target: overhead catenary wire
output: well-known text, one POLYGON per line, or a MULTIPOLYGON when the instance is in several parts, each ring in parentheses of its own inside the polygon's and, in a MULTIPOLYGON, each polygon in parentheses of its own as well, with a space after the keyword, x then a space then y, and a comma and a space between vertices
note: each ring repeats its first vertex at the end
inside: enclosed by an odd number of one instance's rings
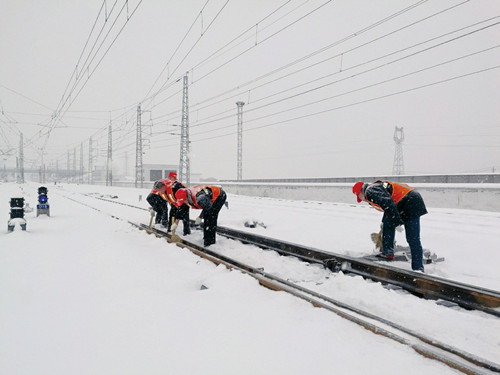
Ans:
MULTIPOLYGON (((426 2, 428 0, 423 0, 391 15, 349 35, 314 52, 293 61, 258 77, 224 92, 211 97, 201 102, 195 103, 191 105, 191 109, 202 109, 210 106, 198 108, 199 105, 212 100, 273 75, 291 67, 301 62, 303 62, 329 49, 339 45, 353 38, 357 37, 370 30, 387 22, 395 17, 405 13, 426 2)), ((318 64, 326 62, 330 59, 335 58, 343 54, 354 51, 393 34, 404 30, 408 28, 445 12, 453 9, 470 1, 466 0, 456 5, 454 5, 424 18, 378 37, 351 49, 340 53, 328 59, 324 60, 318 64)), ((287 77, 293 73, 280 77, 247 90, 254 90, 287 77)), ((306 68, 298 70, 297 72, 309 69, 317 64, 309 64, 306 68)), ((227 110, 221 113, 226 113, 233 110, 227 110)), ((175 97, 172 95, 165 100, 175 97)), ((234 95, 236 96, 241 95, 241 92, 234 95)), ((174 113, 171 113, 164 116, 169 116, 174 113)), ((159 118, 165 117, 161 115, 159 118)), ((178 114, 178 111, 173 112, 178 114)), ((199 83, 200 77, 197 81, 199 83)), ((221 101, 213 104, 220 103, 221 101)))
MULTIPOLYGON (((289 24, 286 28, 285 26, 285 29, 289 26, 289 24)), ((305 16, 301 17, 301 20, 303 17, 305 16)), ((294 21, 294 22, 298 22, 296 21, 298 20, 294 21)), ((122 9, 123 9, 123 8, 122 7, 122 9)), ((310 14, 310 13, 309 12, 309 14, 310 14)))
MULTIPOLYGON (((202 8, 197 15, 191 25, 186 32, 166 63, 157 77, 149 90, 146 94, 144 99, 140 102, 144 102, 147 100, 151 100, 151 98, 154 98, 154 94, 150 99, 149 95, 153 89, 156 84, 159 80, 173 59, 191 31, 199 19, 202 15, 203 11, 209 2, 211 0, 206 0, 206 1, 202 8)), ((169 75, 168 79, 170 77, 170 73, 169 75)))
MULTIPOLYGON (((252 113, 258 115, 259 110, 266 107, 273 108, 272 111, 275 116, 281 113, 277 108, 277 104, 286 100, 292 99, 295 97, 287 94, 288 99, 282 96, 286 94, 282 90, 273 92, 270 90, 259 97, 254 97, 252 101, 252 107, 248 106, 245 113, 249 115, 252 113), (273 97, 278 99, 277 101, 269 102, 273 97), (264 104, 260 107, 258 103, 264 104)), ((200 129, 205 125, 218 122, 222 125, 224 120, 232 119, 231 116, 220 118, 216 118, 218 114, 210 114, 210 118, 201 110, 214 108, 216 104, 222 103, 223 99, 210 105, 195 107, 195 105, 203 103, 204 104, 209 103, 210 100, 214 101, 215 96, 214 95, 207 99, 203 99, 189 107, 193 110, 200 110, 200 118, 190 125, 194 128, 197 127, 200 129), (216 119, 212 121, 213 117, 216 119), (208 118, 211 121, 207 121, 208 118)), ((132 109, 127 110, 128 118, 117 125, 117 130, 123 133, 123 138, 121 135, 116 138, 116 142, 122 142, 120 148, 126 148, 128 144, 133 147, 133 143, 129 141, 127 143, 126 137, 130 135, 133 129, 134 124, 133 119, 133 113, 132 109)), ((155 98, 157 104, 147 109, 155 108, 154 120, 152 122, 155 126, 159 124, 167 124, 171 121, 174 121, 173 112, 169 115, 164 114, 157 105, 162 100, 159 96, 155 98)), ((281 79, 285 80, 287 77, 291 77, 290 74, 300 74, 303 68, 302 68, 293 73, 288 73, 283 75, 283 77, 277 77, 277 73, 269 72, 270 75, 265 77, 273 79, 269 82, 265 82, 261 85, 255 85, 256 81, 252 80, 250 85, 252 90, 268 85, 272 82, 277 82, 276 80, 281 79)), ((317 77, 294 87, 295 91, 301 87, 308 85, 312 86, 316 82, 329 76, 327 75, 321 77, 317 77)), ((354 69, 354 66, 343 66, 343 70, 344 72, 350 69, 354 69)), ((321 90, 321 85, 316 85, 318 86, 308 89, 313 90, 321 90)), ((231 108, 219 114, 223 114, 226 112, 234 112, 234 108, 231 108)), ((246 123, 250 123, 251 117, 246 117, 246 123)), ((371 63, 369 61, 365 61, 358 65, 371 63)), ((99 132, 99 136, 104 137, 105 133, 99 132)), ((169 98, 175 98, 175 94, 170 94, 169 98)), ((49 125, 45 124, 40 125, 41 127, 45 128, 49 125)), ((317 104, 317 101, 311 101, 311 105, 317 104)), ((202 76, 197 76, 197 81, 198 83, 202 76)), ((69 112, 68 110, 64 114, 66 117, 69 112)), ((240 95, 242 91, 239 91, 236 95, 240 95)), ((225 94, 229 94, 228 90, 223 93, 225 94)), ((196 132, 191 135, 195 138, 196 132)), ((279 72, 285 71, 283 66, 283 70, 279 70, 279 72)), ((116 122, 115 117, 114 115, 113 122, 116 122)), ((199 140, 193 139, 194 143, 199 140)), ((240 87, 241 90, 241 84, 235 87, 240 87)), ((394 53, 402 52, 400 51, 392 52, 394 53)), ((306 90, 303 95, 307 95, 306 90)), ((231 100, 230 95, 227 100, 231 100)), ((215 130, 207 129, 210 131, 217 131, 215 130)), ((461 2, 458 6, 465 2, 461 2)), ((349 78, 345 78, 347 81, 349 78)), ((163 91, 161 94, 165 94, 163 91)), ((326 97, 325 100, 329 100, 326 97)))
MULTIPOLYGON (((54 117, 52 118, 50 127, 45 136, 46 137, 42 147, 42 155, 52 131, 79 95, 92 75, 105 57, 114 43, 138 8, 142 2, 142 0, 140 0, 130 15, 127 15, 127 19, 97 63, 93 70, 89 72, 87 79, 80 88, 78 92, 74 95, 73 94, 78 84, 81 80, 83 75, 77 78, 71 90, 67 95, 65 100, 61 103, 55 111, 54 117)), ((120 11, 111 26, 94 55, 87 65, 87 62, 93 49, 89 53, 89 57, 85 60, 86 68, 82 68, 82 71, 89 69, 91 64, 94 60, 99 50, 100 50, 123 11, 126 9, 128 14, 128 0, 126 0, 120 11)), ((102 6, 99 13, 100 15, 102 11, 102 6)), ((95 23, 92 29, 94 29, 95 23)), ((89 42, 87 41, 85 45, 89 42)), ((107 22, 106 18, 105 22, 107 22)))
MULTIPOLYGON (((295 20, 287 25, 279 31, 268 37, 264 41, 266 41, 277 35, 281 32, 305 17, 311 15, 315 11, 319 9, 333 0, 329 0, 319 7, 305 15, 306 16, 301 16, 299 20, 295 20)), ((241 56, 251 50, 256 46, 252 46, 235 57, 230 58, 214 69, 211 73, 215 72, 220 68, 235 60, 237 58, 241 56)), ((155 97, 158 95, 170 86, 166 86, 167 81, 153 96, 155 97)), ((273 11, 265 17, 260 21, 267 19, 270 15, 275 13, 275 12, 283 7, 281 5, 279 8, 273 11)), ((202 63, 199 63, 192 67, 186 70, 193 71, 197 67, 201 66, 202 63)), ((202 78, 198 78, 197 81, 198 82, 204 78, 205 78, 210 74, 205 74, 202 78)), ((164 102, 165 101, 160 101, 157 105, 164 102)), ((168 99, 174 97, 172 94, 168 99)), ((246 33, 241 33, 240 36, 244 35, 246 33)), ((202 60, 204 63, 207 59, 202 60)), ((200 38, 195 42, 197 43, 200 38)), ((180 80, 180 77, 176 81, 180 80)), ((258 43, 261 44, 263 41, 258 43)), ((236 38, 232 39, 235 40, 236 38)), ((190 51, 192 50, 193 46, 190 51)), ((210 55, 213 56, 214 54, 210 55)))
MULTIPOLYGON (((477 32, 483 31, 491 27, 499 25, 500 21, 455 37, 407 55, 346 77, 291 95, 285 97, 278 100, 248 109, 245 114, 257 111, 263 108, 313 92, 352 78, 368 73, 415 56, 419 54, 455 41, 464 37, 470 36, 477 32)), ((499 44, 490 48, 485 49, 453 59, 448 60, 444 62, 400 76, 362 87, 357 89, 320 99, 310 103, 299 105, 301 106, 294 105, 293 109, 304 107, 334 98, 349 94, 395 80, 399 79, 447 64, 498 48, 499 44)), ((383 59, 392 55, 434 40, 450 33, 445 34, 414 45, 356 65, 344 70, 343 73, 347 71, 378 60, 383 59)), ((219 121, 232 118, 234 115, 227 115, 216 119, 199 122, 190 127, 194 128, 219 121)), ((254 103, 267 99, 280 94, 286 93, 293 89, 306 85, 302 84, 272 94, 255 101, 254 103)), ((290 110, 293 108, 286 108, 282 110, 262 117, 251 119, 246 119, 247 123, 276 115, 290 110)), ((338 74, 338 72, 327 75, 316 80, 338 74)), ((494 19, 499 18, 500 16, 496 16, 487 20, 488 21, 494 19)), ((221 113, 232 112, 232 110, 228 110, 221 113)), ((306 83, 307 84, 314 82, 314 80, 306 83)))
MULTIPOLYGON (((172 76, 179 68, 185 60, 190 54, 205 34, 207 30, 211 27, 220 15, 226 6, 229 2, 229 0, 227 0, 223 5, 216 15, 211 21, 205 30, 206 31, 202 33, 191 47, 171 73, 172 76)), ((166 81, 160 88, 154 96, 156 96, 158 93, 162 91, 166 83, 166 81)))
MULTIPOLYGON (((496 65, 491 67, 468 73, 452 77, 427 84, 421 85, 387 94, 374 97, 371 98, 333 107, 323 110, 278 121, 276 121, 266 124, 244 129, 243 132, 249 132, 261 129, 279 125, 290 122, 311 117, 346 108, 371 102, 377 100, 383 99, 402 94, 430 87, 436 85, 450 82, 455 80, 490 71, 500 68, 500 65, 496 65)), ((192 142, 198 142, 221 138, 236 134, 234 130, 230 132, 220 135, 193 140, 192 142)), ((224 126, 216 130, 220 130, 226 128, 234 128, 233 124, 232 125, 224 126)), ((195 133, 191 136, 195 136, 202 133, 195 133)), ((268 116, 263 116, 263 118, 270 117, 268 116)), ((206 131, 207 133, 212 131, 206 131)))

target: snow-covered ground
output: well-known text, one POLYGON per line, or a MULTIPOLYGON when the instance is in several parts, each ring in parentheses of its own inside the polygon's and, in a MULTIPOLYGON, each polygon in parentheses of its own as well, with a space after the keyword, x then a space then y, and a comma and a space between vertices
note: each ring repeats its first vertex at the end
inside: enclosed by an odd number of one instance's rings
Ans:
MULTIPOLYGON (((27 231, 7 232, 10 198, 22 196, 35 209, 37 184, 2 183, 0 187, 0 215, 6 227, 0 234, 0 374, 202 374, 397 374, 452 374, 454 370, 419 355, 410 348, 370 332, 337 316, 284 293, 264 289, 252 278, 213 264, 171 244, 132 227, 127 221, 148 222, 146 197, 150 189, 139 189, 66 184, 48 185, 51 216, 26 213, 27 231), (101 197, 143 208, 142 210, 94 198, 101 197)), ((483 313, 441 306, 434 301, 421 300, 401 291, 384 289, 380 284, 341 274, 332 274, 318 266, 309 266, 297 260, 219 237, 213 250, 265 268, 266 272, 288 277, 292 274, 300 284, 398 323, 493 362, 500 363, 500 319, 483 313)), ((228 195, 229 209, 223 208, 218 219, 221 225, 353 256, 367 255, 373 248, 369 233, 377 231, 381 215, 366 205, 284 200, 228 195), (266 227, 244 228, 247 220, 262 222, 266 227)), ((500 212, 428 208, 429 214, 421 218, 423 246, 445 258, 445 262, 426 266, 427 273, 500 291, 500 212)), ((189 239, 202 244, 201 231, 193 231, 189 239)), ((404 233, 397 233, 397 242, 405 246, 404 233)), ((410 269, 408 263, 397 263, 401 268, 410 269)))

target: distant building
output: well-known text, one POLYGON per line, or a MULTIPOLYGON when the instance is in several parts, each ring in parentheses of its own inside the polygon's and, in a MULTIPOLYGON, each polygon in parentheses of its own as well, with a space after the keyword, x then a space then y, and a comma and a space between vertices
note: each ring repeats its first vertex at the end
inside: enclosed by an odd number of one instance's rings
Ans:
MULTIPOLYGON (((160 164, 143 164, 144 178, 144 182, 153 182, 163 178, 167 178, 169 173, 172 171, 178 173, 178 165, 160 164)), ((191 181, 200 181, 201 175, 196 173, 191 173, 191 181)))

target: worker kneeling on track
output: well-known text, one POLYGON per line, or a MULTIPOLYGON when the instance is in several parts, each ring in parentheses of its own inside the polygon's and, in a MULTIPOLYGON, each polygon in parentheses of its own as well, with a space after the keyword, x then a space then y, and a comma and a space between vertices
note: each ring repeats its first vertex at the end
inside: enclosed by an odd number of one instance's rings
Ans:
MULTIPOLYGON (((217 186, 202 185, 198 185, 187 189, 183 188, 178 190, 175 195, 176 200, 175 205, 178 209, 177 213, 179 217, 183 217, 185 211, 190 208, 197 209, 201 209, 202 211, 198 218, 195 220, 195 224, 199 224, 203 218, 203 230, 204 246, 206 247, 216 243, 216 234, 218 215, 227 198, 226 194, 223 189, 217 186)), ((171 229, 174 235, 179 220, 177 217, 171 229)))

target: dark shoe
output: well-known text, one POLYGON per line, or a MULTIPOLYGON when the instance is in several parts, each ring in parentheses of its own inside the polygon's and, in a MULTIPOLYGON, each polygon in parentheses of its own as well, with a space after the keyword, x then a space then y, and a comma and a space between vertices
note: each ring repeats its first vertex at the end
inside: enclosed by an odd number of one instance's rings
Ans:
POLYGON ((215 241, 204 241, 204 247, 207 247, 211 245, 215 244, 215 241))
POLYGON ((394 260, 394 254, 386 254, 380 253, 376 255, 377 258, 381 258, 381 260, 385 260, 390 261, 394 260))

